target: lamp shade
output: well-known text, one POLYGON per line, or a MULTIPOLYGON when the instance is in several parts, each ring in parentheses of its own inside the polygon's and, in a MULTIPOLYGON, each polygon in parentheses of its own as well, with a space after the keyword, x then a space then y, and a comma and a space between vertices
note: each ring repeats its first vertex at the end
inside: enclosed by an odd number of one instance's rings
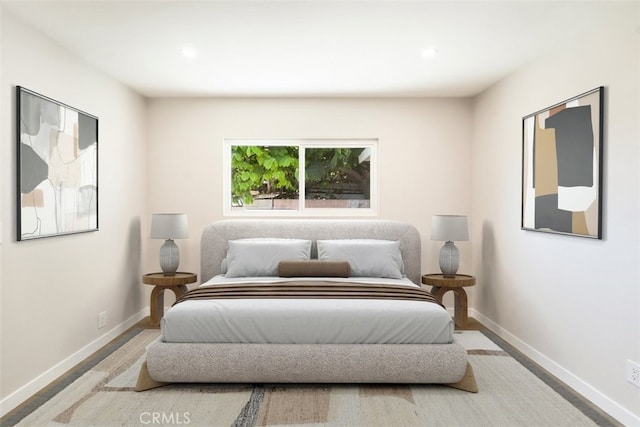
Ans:
POLYGON ((162 213, 160 214, 152 214, 150 237, 154 239, 183 239, 188 238, 188 226, 187 215, 183 213, 162 213))
POLYGON ((468 230, 467 216, 461 215, 436 215, 432 217, 431 236, 431 240, 442 241, 469 241, 468 230))

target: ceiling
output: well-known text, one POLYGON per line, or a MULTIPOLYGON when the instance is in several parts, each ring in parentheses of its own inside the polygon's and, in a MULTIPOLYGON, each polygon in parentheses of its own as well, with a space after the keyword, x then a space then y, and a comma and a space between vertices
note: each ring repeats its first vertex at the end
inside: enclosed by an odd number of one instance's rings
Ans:
POLYGON ((572 43, 595 30, 606 16, 606 2, 441 1, 105 1, 82 0, 78 1, 2 1, 3 9, 36 28, 57 43, 141 94, 148 97, 205 96, 350 97, 456 97, 473 96, 539 56, 572 43), (428 46, 435 46, 439 52, 433 59, 422 58, 421 53, 428 46), (189 45, 198 52, 196 58, 186 58, 180 50, 189 45))

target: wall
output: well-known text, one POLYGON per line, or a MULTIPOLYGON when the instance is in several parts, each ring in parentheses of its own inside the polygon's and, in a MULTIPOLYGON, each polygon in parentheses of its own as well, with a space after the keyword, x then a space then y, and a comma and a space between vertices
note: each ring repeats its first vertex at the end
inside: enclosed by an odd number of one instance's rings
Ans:
MULTIPOLYGON (((379 138, 379 217, 407 221, 417 226, 423 236, 423 265, 427 271, 438 271, 437 257, 443 242, 431 242, 429 238, 431 215, 442 213, 470 213, 470 104, 469 100, 363 99, 154 99, 149 101, 149 163, 148 172, 150 212, 187 212, 190 225, 190 240, 177 242, 182 252, 181 268, 199 272, 199 236, 205 225, 222 218, 222 148, 224 138, 278 137, 289 138, 379 138)), ((157 254, 161 241, 151 241, 147 266, 148 270, 158 270, 157 254)), ((471 264, 470 243, 462 242, 460 246, 462 260, 461 271, 469 271, 471 264)))
POLYGON ((71 367, 74 362, 117 331, 111 329, 135 319, 149 302, 140 283, 141 260, 146 245, 141 240, 141 218, 146 218, 146 148, 145 99, 89 66, 3 10, 1 20, 1 98, 0 170, 1 176, 0 217, 2 221, 1 308, 1 396, 3 413, 71 367), (15 85, 20 85, 98 116, 99 120, 99 231, 90 233, 20 242, 16 242, 15 147, 15 85), (108 311, 107 328, 97 330, 97 312, 108 311))
POLYGON ((640 194, 639 160, 640 68, 639 62, 640 12, 638 3, 612 3, 603 14, 601 25, 595 25, 593 37, 565 51, 558 51, 525 67, 477 97, 474 107, 472 162, 473 268, 480 282, 471 292, 471 305, 483 321, 572 386, 629 425, 640 425, 640 390, 624 380, 625 359, 640 361, 640 276, 637 265, 640 254, 639 242, 640 194), (521 117, 601 85, 605 87, 605 119, 603 240, 595 240, 520 230, 521 182, 521 117))

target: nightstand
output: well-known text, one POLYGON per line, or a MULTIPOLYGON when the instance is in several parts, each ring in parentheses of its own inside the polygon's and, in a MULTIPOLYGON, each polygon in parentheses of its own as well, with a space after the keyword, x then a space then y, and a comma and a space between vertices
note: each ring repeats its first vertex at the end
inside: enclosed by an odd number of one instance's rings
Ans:
POLYGON ((451 290, 454 294, 455 305, 454 308, 454 317, 455 323, 458 327, 463 328, 467 327, 468 313, 468 306, 467 295, 464 287, 475 286, 475 276, 458 274, 454 277, 450 278, 446 278, 441 274, 427 274, 422 276, 421 280, 422 284, 433 286, 431 292, 438 301, 442 303, 444 294, 451 290))
POLYGON ((195 273, 183 272, 177 272, 173 275, 166 275, 163 273, 151 273, 143 275, 142 279, 144 284, 155 285, 150 298, 150 324, 153 326, 158 326, 164 313, 164 290, 172 290, 176 297, 176 300, 183 296, 188 290, 186 284, 195 283, 197 280, 197 276, 195 273))

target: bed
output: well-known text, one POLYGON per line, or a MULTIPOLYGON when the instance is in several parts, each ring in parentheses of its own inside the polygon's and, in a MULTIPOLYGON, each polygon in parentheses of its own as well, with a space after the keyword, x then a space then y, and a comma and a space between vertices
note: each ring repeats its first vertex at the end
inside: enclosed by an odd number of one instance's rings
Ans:
POLYGON ((471 392, 478 391, 465 348, 456 342, 453 334, 454 324, 449 314, 420 287, 421 238, 418 230, 410 224, 386 220, 335 220, 325 219, 253 220, 236 219, 215 222, 204 229, 201 241, 201 284, 168 310, 161 322, 161 339, 148 347, 135 390, 141 391, 172 383, 406 383, 443 384, 471 392))

